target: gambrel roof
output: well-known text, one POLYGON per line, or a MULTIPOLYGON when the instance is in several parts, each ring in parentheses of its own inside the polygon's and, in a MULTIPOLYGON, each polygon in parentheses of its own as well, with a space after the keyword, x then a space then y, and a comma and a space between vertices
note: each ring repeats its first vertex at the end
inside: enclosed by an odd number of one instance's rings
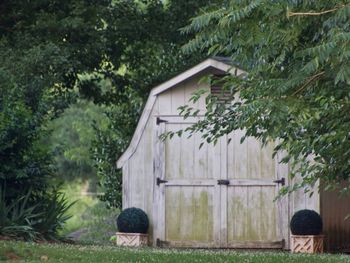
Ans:
POLYGON ((117 167, 122 168, 123 164, 127 161, 136 150, 139 143, 144 130, 149 119, 155 102, 158 95, 195 76, 201 73, 206 70, 211 69, 215 70, 223 74, 228 73, 239 75, 244 72, 243 71, 233 66, 232 62, 230 59, 223 57, 212 57, 214 58, 209 58, 189 69, 152 89, 149 96, 139 121, 131 141, 127 149, 117 161, 117 167))

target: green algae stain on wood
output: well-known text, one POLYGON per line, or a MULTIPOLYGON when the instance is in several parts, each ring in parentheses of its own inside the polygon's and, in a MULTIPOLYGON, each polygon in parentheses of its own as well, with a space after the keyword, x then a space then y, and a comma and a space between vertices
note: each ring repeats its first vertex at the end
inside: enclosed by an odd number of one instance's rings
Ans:
POLYGON ((241 241, 273 241, 277 240, 277 232, 276 204, 273 200, 275 191, 271 187, 253 186, 249 186, 247 187, 230 187, 228 194, 228 242, 241 241))
POLYGON ((213 216, 212 193, 210 188, 196 187, 176 187, 172 188, 168 188, 166 195, 166 240, 171 241, 192 241, 211 242, 213 239, 213 216))

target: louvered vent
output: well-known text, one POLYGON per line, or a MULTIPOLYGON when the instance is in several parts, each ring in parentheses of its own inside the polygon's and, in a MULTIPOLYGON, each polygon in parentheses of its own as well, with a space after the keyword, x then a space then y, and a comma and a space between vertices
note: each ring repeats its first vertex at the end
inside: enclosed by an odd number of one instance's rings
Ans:
POLYGON ((219 82, 221 80, 223 76, 214 76, 213 78, 212 76, 211 87, 211 95, 217 98, 218 103, 220 103, 229 104, 232 100, 234 98, 230 91, 225 89, 224 91, 223 88, 223 84, 219 82))

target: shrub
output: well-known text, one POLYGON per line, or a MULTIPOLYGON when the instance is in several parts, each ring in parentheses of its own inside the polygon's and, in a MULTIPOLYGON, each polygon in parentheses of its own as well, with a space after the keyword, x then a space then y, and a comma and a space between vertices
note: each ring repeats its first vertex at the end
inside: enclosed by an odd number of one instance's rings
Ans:
POLYGON ((138 208, 132 207, 133 208, 128 208, 122 211, 120 214, 117 219, 117 224, 118 230, 119 232, 130 233, 147 233, 149 222, 147 215, 144 211, 138 208))
POLYGON ((35 240, 41 239, 50 240, 55 240, 60 239, 58 232, 69 217, 65 214, 72 204, 69 204, 63 194, 56 189, 53 189, 52 192, 46 194, 39 197, 32 197, 36 194, 30 189, 22 196, 14 198, 10 201, 6 201, 6 191, 4 187, 0 187, 0 235, 7 236, 14 239, 35 240))
POLYGON ((290 224, 290 228, 293 235, 319 235, 322 231, 322 226, 323 226, 321 217, 318 213, 312 210, 304 209, 305 210, 300 210, 295 213, 292 218, 290 224))

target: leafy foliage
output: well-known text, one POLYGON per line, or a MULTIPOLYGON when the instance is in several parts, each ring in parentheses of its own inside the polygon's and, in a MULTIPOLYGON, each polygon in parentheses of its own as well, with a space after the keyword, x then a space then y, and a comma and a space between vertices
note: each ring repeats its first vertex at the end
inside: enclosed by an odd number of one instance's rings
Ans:
POLYGON ((295 213, 292 218, 290 224, 291 231, 293 235, 319 235, 322 231, 322 226, 323 226, 321 217, 318 213, 312 210, 304 209, 305 210, 300 210, 295 213))
POLYGON ((64 218, 61 214, 65 211, 66 205, 62 199, 52 193, 50 189, 51 179, 54 173, 52 156, 48 144, 49 131, 47 127, 48 122, 56 117, 72 102, 76 99, 76 94, 73 90, 79 80, 79 74, 94 71, 99 67, 105 55, 106 46, 104 36, 106 32, 102 17, 106 14, 111 4, 110 1, 91 2, 82 0, 59 2, 50 0, 38 1, 33 1, 13 0, 15 1, 1 1, 0 8, 2 15, 0 19, 0 56, 1 60, 0 73, 0 187, 6 190, 4 198, 6 205, 13 201, 19 205, 26 200, 28 208, 36 202, 41 202, 33 211, 47 217, 40 219, 41 226, 27 223, 44 238, 54 235, 64 218), (28 186, 32 187, 28 199, 22 200, 23 194, 28 192, 28 186), (50 210, 50 214, 45 213, 50 210))
MULTIPOLYGON (((219 137, 236 129, 246 129, 246 136, 253 136, 263 141, 276 140, 280 143, 274 150, 285 150, 288 154, 282 162, 292 162, 292 175, 301 174, 302 182, 284 189, 284 193, 302 187, 308 192, 320 178, 328 189, 335 189, 340 182, 350 180, 350 142, 349 138, 350 72, 349 56, 350 52, 350 5, 349 1, 274 1, 260 0, 248 1, 239 1, 227 1, 192 19, 191 24, 183 28, 183 32, 196 34, 194 38, 184 46, 185 51, 190 52, 201 50, 213 55, 229 56, 238 66, 248 73, 244 76, 226 76, 223 80, 223 89, 230 91, 237 98, 228 105, 217 106, 215 99, 209 96, 207 100, 208 111, 204 120, 188 129, 193 132, 203 132, 203 138, 209 142, 215 142, 219 137)), ((187 108, 183 111, 189 115, 193 113, 187 108)), ((347 185, 343 191, 349 190, 347 185)))
POLYGON ((117 224, 118 230, 119 232, 130 233, 147 233, 147 232, 149 225, 149 221, 146 213, 142 210, 138 208, 133 207, 125 209, 121 212, 117 218, 117 224))
POLYGON ((177 32, 198 9, 208 3, 208 0, 192 1, 174 0, 170 1, 150 0, 145 1, 109 0, 96 1, 78 0, 59 2, 51 0, 33 1, 13 0, 0 2, 0 50, 1 65, 0 71, 0 186, 6 185, 6 200, 16 200, 22 196, 29 184, 32 188, 31 203, 38 196, 47 196, 49 185, 55 172, 53 162, 58 160, 59 173, 64 173, 79 163, 90 172, 95 173, 89 164, 91 160, 86 154, 86 148, 92 146, 97 174, 106 193, 104 198, 109 206, 121 206, 120 192, 121 181, 120 172, 115 170, 115 160, 124 150, 130 138, 140 113, 142 105, 150 88, 180 71, 184 67, 201 59, 199 53, 187 56, 179 51, 179 47, 190 38, 177 32), (55 145, 56 155, 52 155, 48 142, 50 135, 49 122, 62 114, 67 107, 83 97, 105 107, 107 119, 105 126, 97 122, 95 126, 96 138, 92 145, 80 136, 79 139, 84 145, 72 143, 71 138, 66 138, 61 144, 55 145))
POLYGON ((107 37, 112 45, 111 49, 113 53, 106 58, 106 62, 97 73, 92 76, 84 76, 84 80, 79 83, 80 92, 86 97, 106 106, 104 110, 108 121, 105 127, 94 125, 96 134, 92 149, 98 176, 105 194, 102 198, 109 207, 121 207, 121 187, 122 183, 121 172, 115 168, 115 161, 124 151, 128 145, 135 128, 143 106, 151 88, 155 86, 201 60, 204 56, 199 51, 185 56, 180 47, 187 42, 190 36, 180 34, 178 29, 184 26, 193 15, 210 2, 206 0, 195 1, 172 0, 167 2, 149 0, 141 4, 137 1, 117 1, 111 19, 108 24, 110 32, 107 37))
POLYGON ((122 207, 122 175, 120 170, 117 170, 116 163, 116 159, 123 151, 127 146, 129 141, 132 136, 142 105, 142 99, 138 96, 130 89, 128 89, 130 100, 118 105, 112 105, 105 108, 106 126, 100 126, 96 123, 94 124, 95 136, 92 146, 92 152, 100 184, 104 190, 104 194, 101 198, 108 207, 122 207))
POLYGON ((32 201, 33 191, 31 188, 22 196, 16 197, 9 201, 6 195, 6 191, 3 186, 0 190, 0 235, 8 236, 13 238, 29 240, 44 239, 59 239, 58 232, 69 217, 65 214, 72 204, 74 203, 68 204, 63 194, 55 189, 47 196, 43 197, 36 197, 36 202, 32 201))
POLYGON ((104 107, 96 105, 91 102, 85 100, 79 99, 76 103, 72 105, 61 114, 60 117, 50 122, 49 129, 52 130, 49 143, 53 154, 57 177, 66 181, 70 181, 82 179, 96 180, 96 171, 93 164, 93 159, 90 153, 95 132, 93 127, 93 123, 102 129, 107 129, 108 120, 103 113, 104 107))

